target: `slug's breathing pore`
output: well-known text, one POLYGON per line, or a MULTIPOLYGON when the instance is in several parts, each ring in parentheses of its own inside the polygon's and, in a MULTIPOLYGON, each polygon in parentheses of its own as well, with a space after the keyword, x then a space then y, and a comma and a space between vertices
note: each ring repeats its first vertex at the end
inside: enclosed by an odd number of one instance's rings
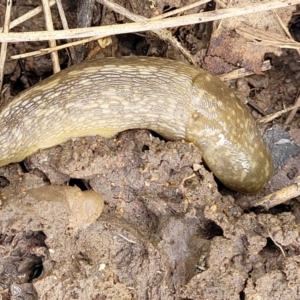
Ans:
POLYGON ((202 70, 181 62, 157 58, 126 57, 121 59, 115 58, 98 59, 84 62, 66 69, 41 82, 17 96, 8 104, 2 107, 0 114, 0 166, 20 161, 39 150, 59 144, 73 137, 96 135, 111 137, 124 130, 139 128, 150 129, 171 140, 185 139, 195 144, 200 150, 205 162, 218 179, 231 189, 245 193, 255 193, 262 189, 272 176, 274 168, 272 159, 251 115, 246 106, 221 81, 202 70))

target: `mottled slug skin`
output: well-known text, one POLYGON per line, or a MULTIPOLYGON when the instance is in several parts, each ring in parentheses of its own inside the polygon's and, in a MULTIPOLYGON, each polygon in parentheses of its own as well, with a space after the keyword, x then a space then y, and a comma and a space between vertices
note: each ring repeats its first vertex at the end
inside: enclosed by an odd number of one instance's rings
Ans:
POLYGON ((96 135, 111 137, 123 130, 137 128, 147 128, 155 131, 167 139, 173 140, 184 139, 193 143, 201 150, 204 160, 212 171, 225 185, 234 190, 246 193, 254 193, 263 188, 273 174, 273 164, 270 154, 259 133, 256 124, 247 108, 221 81, 202 70, 180 62, 157 58, 145 58, 130 57, 121 59, 111 58, 88 61, 66 69, 20 94, 11 102, 3 107, 0 113, 0 166, 19 161, 39 150, 59 144, 73 137, 96 135))

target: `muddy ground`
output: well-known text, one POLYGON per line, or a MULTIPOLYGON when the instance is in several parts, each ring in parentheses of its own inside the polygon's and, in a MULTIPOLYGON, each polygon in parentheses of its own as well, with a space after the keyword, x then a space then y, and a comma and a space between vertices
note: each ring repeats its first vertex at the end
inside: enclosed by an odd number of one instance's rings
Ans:
MULTIPOLYGON (((52 148, 39 151, 21 163, 0 168, 1 203, 0 220, 0 285, 2 299, 160 299, 164 300, 233 299, 300 299, 300 210, 299 197, 268 210, 252 207, 251 203, 264 195, 293 183, 299 174, 300 162, 299 113, 290 125, 283 125, 285 116, 260 127, 272 151, 277 168, 274 178, 259 195, 247 196, 232 192, 221 185, 203 163, 199 149, 185 141, 170 142, 147 130, 133 130, 121 133, 112 139, 97 137, 77 138, 52 148)), ((271 71, 230 82, 241 97, 251 99, 251 108, 255 117, 274 112, 292 104, 299 90, 300 65, 298 52, 287 50, 280 56, 269 53, 273 67, 271 71), (253 110, 253 103, 262 109, 253 110)), ((150 33, 113 37, 113 44, 102 52, 100 56, 151 55, 181 59, 183 55, 150 33)), ((6 61, 6 80, 13 95, 45 76, 52 70, 49 55, 19 62, 6 61)), ((174 28, 173 33, 192 54, 194 59, 202 66, 212 65, 212 59, 206 53, 213 28, 211 24, 174 28)), ((123 18, 96 4, 92 20, 94 25, 124 22, 123 18)), ((133 0, 117 2, 140 15, 150 17, 154 14, 146 1, 141 5, 133 0)), ((9 46, 8 56, 16 52, 28 52, 46 45, 42 43, 19 43, 9 46)), ((155 1, 156 13, 186 5, 189 1, 155 1)), ((77 26, 76 16, 78 8, 73 1, 63 1, 71 28, 77 26)), ((23 0, 14 5, 14 18, 35 7, 40 2, 23 0)), ((44 28, 42 16, 17 27, 16 31, 37 30, 44 28)), ((64 51, 60 55, 62 65, 67 66, 68 55, 64 51)), ((53 13, 56 28, 60 28, 55 7, 53 13)), ((82 51, 89 53, 94 44, 90 44, 82 51)), ((1 11, 4 11, 5 1, 1 1, 1 11)), ((229 63, 222 64, 227 71, 229 63)), ((191 12, 199 12, 199 7, 191 12)))

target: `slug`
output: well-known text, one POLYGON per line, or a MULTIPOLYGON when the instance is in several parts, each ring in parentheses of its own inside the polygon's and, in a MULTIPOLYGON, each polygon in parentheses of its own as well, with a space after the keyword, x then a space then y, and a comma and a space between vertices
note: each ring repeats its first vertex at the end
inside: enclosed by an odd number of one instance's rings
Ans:
POLYGON ((11 102, 3 106, 0 111, 0 166, 21 161, 38 150, 60 144, 73 137, 96 135, 111 137, 124 130, 138 128, 151 129, 169 140, 185 140, 193 143, 200 149, 204 161, 217 178, 230 189, 244 193, 256 193, 266 185, 273 173, 274 165, 269 151, 262 138, 248 109, 223 82, 201 69, 176 61, 158 58, 127 57, 122 59, 114 58, 99 59, 85 62, 68 68, 46 79, 16 96, 11 102))

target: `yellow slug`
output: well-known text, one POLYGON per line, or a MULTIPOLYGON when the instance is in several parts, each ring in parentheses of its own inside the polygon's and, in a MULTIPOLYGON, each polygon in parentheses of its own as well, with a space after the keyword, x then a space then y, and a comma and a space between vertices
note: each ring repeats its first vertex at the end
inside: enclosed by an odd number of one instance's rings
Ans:
POLYGON ((262 139, 255 122, 247 108, 220 80, 200 69, 181 62, 158 58, 128 57, 123 59, 111 58, 88 61, 68 68, 41 82, 17 96, 8 104, 2 107, 0 114, 0 166, 20 161, 39 150, 59 144, 73 137, 96 135, 111 137, 120 132, 128 129, 143 128, 151 129, 167 139, 172 140, 184 139, 195 144, 200 150, 205 162, 218 179, 231 189, 246 193, 255 193, 262 189, 272 176, 274 167, 269 151, 262 139))

